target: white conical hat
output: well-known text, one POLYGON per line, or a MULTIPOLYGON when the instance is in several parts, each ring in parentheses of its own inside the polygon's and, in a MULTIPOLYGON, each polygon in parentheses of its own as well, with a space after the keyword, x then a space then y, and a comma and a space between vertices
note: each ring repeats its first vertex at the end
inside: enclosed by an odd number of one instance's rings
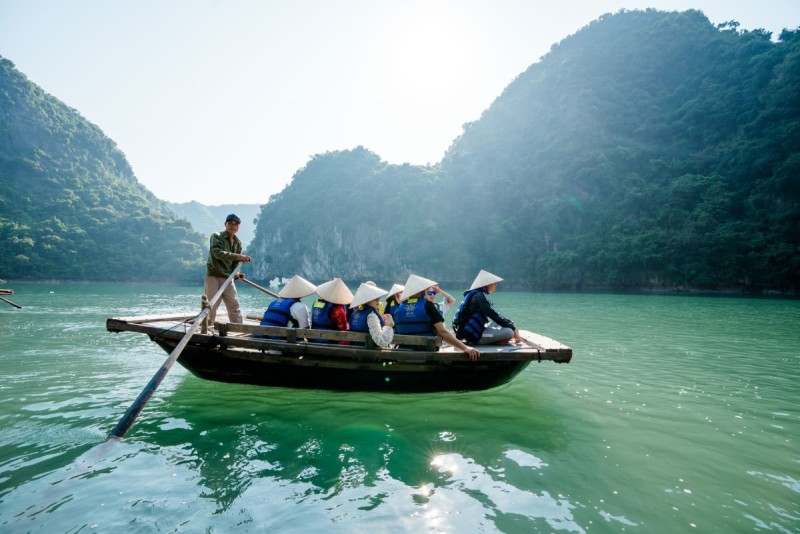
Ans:
POLYGON ((400 298, 401 301, 405 300, 414 295, 430 287, 437 285, 437 282, 419 276, 412 273, 407 280, 400 298))
POLYGON ((317 290, 316 286, 299 275, 295 275, 291 279, 278 294, 282 298, 295 298, 299 299, 312 294, 317 290))
POLYGON ((372 282, 365 282, 360 285, 355 294, 350 305, 350 308, 354 308, 387 294, 387 291, 378 287, 372 282))
POLYGON ((480 288, 491 284, 496 283, 503 281, 503 279, 485 270, 481 270, 476 277, 472 285, 469 289, 471 290, 480 288))
POLYGON ((316 287, 316 292, 319 297, 328 302, 335 304, 347 305, 353 300, 353 295, 341 279, 335 278, 316 287))
POLYGON ((404 286, 400 284, 395 283, 388 292, 387 294, 388 296, 392 296, 403 291, 404 290, 404 286))

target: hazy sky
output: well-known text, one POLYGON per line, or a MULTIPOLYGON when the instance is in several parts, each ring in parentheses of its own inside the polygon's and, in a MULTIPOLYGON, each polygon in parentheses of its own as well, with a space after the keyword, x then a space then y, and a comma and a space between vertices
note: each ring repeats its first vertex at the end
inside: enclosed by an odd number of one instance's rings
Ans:
POLYGON ((269 195, 279 192, 315 153, 365 146, 390 163, 437 163, 466 122, 475 120, 517 75, 548 52, 550 47, 602 15, 623 9, 702 10, 714 24, 734 19, 747 29, 764 28, 777 36, 782 29, 800 27, 800 0, 567 0, 544 2, 529 0, 306 0, 284 1, 262 0, 0 0, 0 55, 14 62, 28 78, 99 126, 126 155, 139 181, 161 198, 178 203, 193 200, 207 204, 267 202, 269 195))

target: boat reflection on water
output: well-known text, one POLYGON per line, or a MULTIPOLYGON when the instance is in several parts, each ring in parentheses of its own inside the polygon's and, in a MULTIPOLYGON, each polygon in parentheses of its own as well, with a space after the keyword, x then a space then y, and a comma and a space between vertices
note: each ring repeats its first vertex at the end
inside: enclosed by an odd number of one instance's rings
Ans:
POLYGON ((368 519, 371 528, 407 530, 428 528, 497 530, 499 523, 525 521, 570 531, 580 531, 572 516, 573 504, 542 489, 537 477, 549 464, 538 457, 557 457, 567 444, 561 424, 545 410, 531 411, 531 405, 539 402, 534 393, 521 403, 523 397, 503 395, 503 387, 488 393, 402 395, 373 393, 344 393, 218 384, 186 376, 164 400, 157 413, 142 419, 127 440, 146 442, 161 450, 171 450, 171 460, 197 476, 198 494, 212 506, 214 515, 245 514, 248 522, 285 528, 361 524, 368 519), (487 432, 486 420, 503 418, 492 432, 487 432))

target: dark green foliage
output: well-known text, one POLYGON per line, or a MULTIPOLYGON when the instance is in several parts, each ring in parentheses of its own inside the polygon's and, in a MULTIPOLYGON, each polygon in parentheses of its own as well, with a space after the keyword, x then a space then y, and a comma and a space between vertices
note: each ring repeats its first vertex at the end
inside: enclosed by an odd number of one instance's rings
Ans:
MULTIPOLYGON (((763 263, 764 256, 798 257, 797 226, 792 233, 789 219, 798 212, 797 195, 774 190, 775 173, 791 162, 798 148, 791 132, 800 118, 796 108, 798 69, 790 66, 799 49, 796 42, 771 43, 764 32, 740 33, 714 28, 700 12, 668 13, 646 11, 605 16, 553 48, 549 55, 514 81, 477 123, 470 125, 452 147, 442 166, 453 178, 472 183, 490 172, 513 177, 509 190, 529 201, 528 210, 504 211, 512 227, 530 230, 507 241, 526 244, 517 255, 522 263, 527 252, 528 282, 541 287, 670 287, 774 289, 796 289, 799 274, 790 261, 763 263), (769 225, 770 210, 779 204, 785 209, 782 220, 769 225)), ((782 173, 786 184, 796 183, 799 175, 782 173)))
POLYGON ((0 275, 14 279, 195 281, 202 276, 207 244, 186 222, 177 219, 166 205, 139 184, 125 158, 112 141, 75 111, 44 92, 18 72, 10 61, 0 57, 0 223, 0 275))
POLYGON ((319 281, 336 275, 352 279, 403 280, 409 271, 464 286, 481 267, 497 273, 516 286, 571 289, 677 288, 799 291, 800 276, 800 32, 785 30, 775 43, 765 31, 740 32, 734 21, 715 28, 700 11, 666 13, 649 10, 607 14, 553 47, 547 55, 512 82, 477 122, 467 124, 440 164, 432 168, 387 165, 363 149, 318 156, 263 208, 253 246, 257 269, 263 277, 301 273, 319 281))

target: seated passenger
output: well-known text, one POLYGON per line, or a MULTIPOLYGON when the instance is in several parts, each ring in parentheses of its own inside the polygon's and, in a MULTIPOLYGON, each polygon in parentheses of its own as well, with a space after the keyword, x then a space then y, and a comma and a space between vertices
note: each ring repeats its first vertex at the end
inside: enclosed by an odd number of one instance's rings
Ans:
POLYGON ((428 298, 435 303, 443 317, 444 317, 449 309, 455 304, 455 300, 450 294, 439 288, 438 284, 432 288, 436 292, 432 295, 428 295, 426 292, 426 298, 428 298), (435 302, 435 298, 437 294, 442 294, 443 300, 439 302, 435 302))
MULTIPOLYGON (((353 300, 353 295, 341 279, 335 277, 333 280, 323 283, 316 288, 316 293, 320 298, 312 305, 311 328, 315 329, 337 331, 349 331, 346 307, 353 300)), ((333 340, 316 339, 311 341, 326 343, 334 343, 333 340)), ((349 342, 342 340, 338 344, 348 344, 349 342)))
POLYGON ((390 314, 380 314, 380 297, 386 294, 386 290, 377 287, 374 282, 368 281, 360 285, 350 305, 351 312, 349 320, 350 330, 356 332, 368 332, 377 346, 387 349, 394 336, 394 322, 390 314))
POLYGON ((395 283, 389 291, 385 302, 384 313, 394 316, 395 313, 400 303, 400 295, 404 289, 404 286, 399 284, 395 283))
POLYGON ((460 341, 449 331, 444 327, 444 318, 433 300, 437 292, 434 288, 437 284, 436 282, 416 275, 410 274, 400 298, 401 303, 394 316, 396 333, 410 335, 439 336, 453 346, 466 353, 473 361, 479 357, 479 352, 475 349, 466 345, 460 341))
MULTIPOLYGON (((269 305, 261 321, 260 325, 299 328, 310 328, 310 314, 307 306, 299 300, 316 292, 316 286, 299 275, 295 275, 278 294, 279 298, 272 301, 269 305)), ((269 336, 270 339, 282 339, 276 336, 269 336)))
POLYGON ((482 269, 468 291, 464 292, 464 297, 454 318, 452 325, 457 337, 466 341, 471 344, 506 344, 513 338, 516 343, 520 342, 519 332, 512 321, 504 317, 497 312, 486 296, 496 290, 497 283, 502 281, 503 279, 482 269))

